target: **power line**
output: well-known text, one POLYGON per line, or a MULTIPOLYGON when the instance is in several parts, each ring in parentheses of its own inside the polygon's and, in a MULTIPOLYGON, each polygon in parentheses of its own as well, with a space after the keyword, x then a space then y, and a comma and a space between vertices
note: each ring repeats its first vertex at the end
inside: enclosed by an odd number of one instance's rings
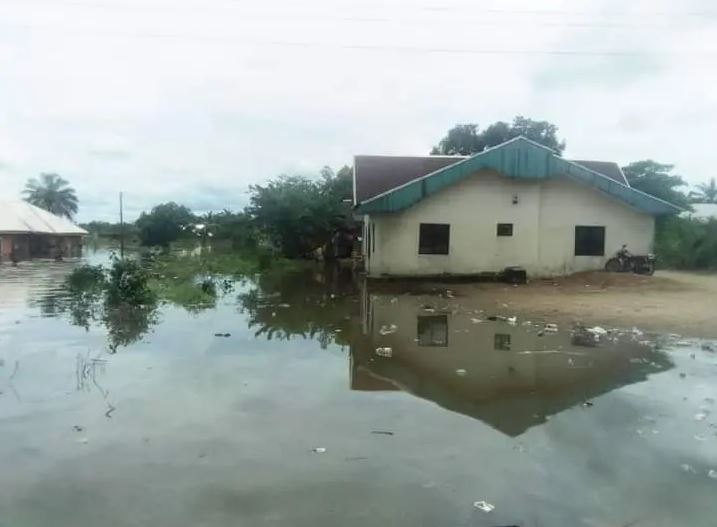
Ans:
MULTIPOLYGON (((220 36, 193 35, 180 33, 158 32, 118 32, 96 31, 73 28, 56 28, 17 24, 0 24, 5 29, 36 30, 44 32, 56 30, 68 37, 80 37, 85 36, 131 38, 164 39, 217 43, 234 43, 255 46, 293 48, 333 49, 348 50, 393 52, 411 54, 451 54, 474 55, 573 56, 600 57, 653 57, 657 54, 653 52, 630 50, 597 50, 535 49, 468 48, 456 47, 425 47, 417 46, 350 43, 284 40, 260 40, 220 36)), ((668 55, 717 58, 717 51, 697 52, 689 51, 670 52, 668 55)))
MULTIPOLYGON (((657 11, 645 10, 633 11, 627 10, 617 11, 588 11, 557 9, 523 9, 489 8, 457 6, 428 6, 424 5, 402 10, 404 13, 410 11, 414 12, 421 11, 432 13, 462 13, 539 16, 577 16, 605 18, 610 17, 635 17, 642 18, 646 16, 669 17, 709 18, 717 18, 717 11, 713 10, 689 11, 657 11)), ((68 6, 119 9, 149 9, 187 10, 198 9, 203 11, 220 10, 241 10, 246 7, 235 2, 215 3, 199 2, 195 5, 179 4, 175 1, 153 4, 147 0, 133 4, 120 4, 104 1, 68 0, 22 0, 23 5, 31 3, 48 4, 54 6, 63 5, 68 6)), ((363 1, 359 6, 362 11, 370 10, 363 1)), ((385 11, 385 4, 379 3, 380 8, 385 11)), ((306 5, 302 4, 301 13, 305 12, 306 5)))

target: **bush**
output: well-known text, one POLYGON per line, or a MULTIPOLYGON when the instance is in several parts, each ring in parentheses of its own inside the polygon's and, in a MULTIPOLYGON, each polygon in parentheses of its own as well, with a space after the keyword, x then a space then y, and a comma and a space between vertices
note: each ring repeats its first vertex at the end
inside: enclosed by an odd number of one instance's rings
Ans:
POLYGON ((660 265, 667 268, 697 270, 710 270, 717 269, 717 220, 702 221, 690 218, 668 217, 659 219, 656 228, 656 251, 660 265))
POLYGON ((94 266, 85 264, 74 269, 67 279, 68 288, 73 291, 93 291, 102 289, 104 287, 106 280, 104 269, 101 265, 94 266))
POLYGON ((114 257, 109 273, 109 279, 107 293, 107 299, 110 304, 116 304, 123 303, 136 305, 147 304, 151 303, 155 300, 154 295, 148 285, 149 279, 149 273, 137 261, 129 259, 122 260, 114 257))
POLYGON ((185 206, 172 202, 156 205, 149 213, 143 212, 136 223, 141 243, 146 246, 167 246, 172 242, 177 240, 184 231, 185 227, 193 223, 195 219, 190 209, 185 206))

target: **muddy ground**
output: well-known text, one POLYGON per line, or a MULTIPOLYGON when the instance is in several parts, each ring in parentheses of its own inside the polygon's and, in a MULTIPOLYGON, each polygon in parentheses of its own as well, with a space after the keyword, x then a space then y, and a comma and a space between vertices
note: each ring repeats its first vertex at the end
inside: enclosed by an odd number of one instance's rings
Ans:
POLYGON ((562 322, 609 325, 617 327, 638 327, 647 331, 676 333, 685 336, 707 338, 717 338, 717 274, 704 274, 668 271, 661 271, 652 276, 598 272, 580 273, 564 278, 533 281, 526 285, 517 286, 489 283, 465 284, 453 284, 449 286, 457 297, 470 296, 471 302, 477 302, 491 307, 501 313, 532 314, 562 322))

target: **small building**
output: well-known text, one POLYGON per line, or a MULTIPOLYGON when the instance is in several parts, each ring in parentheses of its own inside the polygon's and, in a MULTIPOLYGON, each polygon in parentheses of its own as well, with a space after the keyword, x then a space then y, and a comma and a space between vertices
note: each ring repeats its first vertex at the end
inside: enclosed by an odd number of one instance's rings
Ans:
POLYGON ((56 215, 23 201, 0 202, 0 261, 18 261, 33 258, 51 258, 80 256, 83 238, 89 233, 67 219, 56 215))
POLYGON ((680 213, 679 207, 632 188, 616 163, 591 161, 569 161, 550 149, 523 137, 519 137, 469 157, 432 156, 426 157, 356 156, 354 163, 354 207, 364 221, 363 254, 367 272, 370 277, 400 276, 475 275, 500 272, 509 267, 521 267, 531 276, 557 276, 581 271, 602 269, 609 258, 625 243, 635 255, 652 252, 656 216, 680 213))

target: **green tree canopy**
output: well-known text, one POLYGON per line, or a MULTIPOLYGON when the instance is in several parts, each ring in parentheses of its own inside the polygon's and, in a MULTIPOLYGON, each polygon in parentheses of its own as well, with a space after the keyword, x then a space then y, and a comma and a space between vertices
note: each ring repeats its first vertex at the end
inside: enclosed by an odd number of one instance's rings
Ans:
POLYGON ((554 150, 560 154, 565 150, 565 143, 557 138, 558 127, 546 121, 538 121, 520 116, 516 116, 511 124, 500 121, 492 124, 484 130, 480 131, 478 124, 459 124, 448 131, 446 136, 431 151, 431 155, 469 155, 481 152, 485 149, 499 144, 521 135, 554 150))
POLYGON ((351 206, 343 201, 351 197, 351 168, 343 167, 337 175, 327 166, 321 170, 321 178, 317 180, 299 176, 282 175, 265 185, 255 185, 250 187, 250 205, 246 209, 255 221, 257 226, 267 239, 287 257, 302 257, 329 242, 334 231, 339 228, 346 225, 351 206))
POLYGON ((681 207, 689 208, 688 198, 679 188, 687 185, 681 176, 672 173, 675 165, 664 164, 651 160, 644 160, 631 163, 623 168, 624 173, 632 187, 681 207))
POLYGON ((696 203, 717 203, 717 183, 714 177, 712 177, 709 182, 696 185, 697 191, 690 194, 690 195, 696 203))
POLYGON ((66 217, 71 220, 78 211, 78 200, 74 188, 69 186, 69 182, 57 174, 51 173, 42 173, 39 178, 33 178, 29 179, 23 191, 24 199, 31 204, 57 215, 66 217))
POLYGON ((179 238, 186 226, 194 222, 195 218, 191 211, 188 207, 173 202, 169 202, 153 207, 150 213, 143 212, 138 219, 135 224, 139 234, 140 240, 143 245, 153 245, 166 246, 179 238))

